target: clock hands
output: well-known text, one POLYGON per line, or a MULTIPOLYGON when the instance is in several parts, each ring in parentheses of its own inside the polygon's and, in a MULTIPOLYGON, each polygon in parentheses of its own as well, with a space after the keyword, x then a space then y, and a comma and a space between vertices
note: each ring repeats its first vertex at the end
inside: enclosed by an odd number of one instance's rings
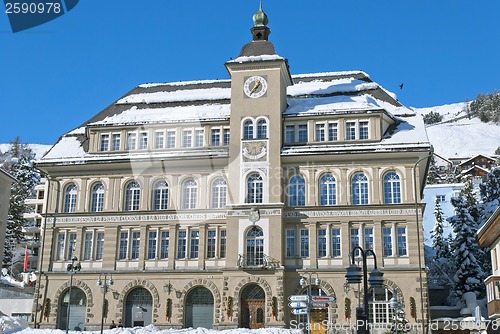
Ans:
POLYGON ((261 85, 260 80, 257 79, 255 82, 254 86, 251 90, 249 94, 250 94, 250 95, 254 93, 260 85, 261 85))

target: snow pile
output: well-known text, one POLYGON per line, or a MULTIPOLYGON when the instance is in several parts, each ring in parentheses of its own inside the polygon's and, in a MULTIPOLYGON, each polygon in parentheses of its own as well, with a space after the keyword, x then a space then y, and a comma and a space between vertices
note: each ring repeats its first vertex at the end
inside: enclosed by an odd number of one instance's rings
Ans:
MULTIPOLYGON (((153 325, 150 325, 145 327, 125 328, 118 328, 110 330, 103 330, 107 334, 148 334, 152 333, 159 334, 302 334, 301 330, 284 329, 276 328, 267 328, 254 330, 246 329, 225 330, 221 331, 202 328, 192 329, 194 328, 180 329, 167 329, 163 330, 159 329, 153 325)), ((26 328, 23 330, 16 333, 22 334, 63 334, 64 330, 44 329, 38 329, 26 328)), ((81 333, 94 333, 90 331, 78 332, 81 333)), ((3 318, 9 318, 8 316, 3 318)), ((0 329, 2 328, 0 323, 0 329)))
POLYGON ((9 317, 10 316, 1 315, 1 311, 0 313, 0 333, 10 331, 21 328, 25 328, 29 325, 28 324, 25 320, 22 319, 9 317))

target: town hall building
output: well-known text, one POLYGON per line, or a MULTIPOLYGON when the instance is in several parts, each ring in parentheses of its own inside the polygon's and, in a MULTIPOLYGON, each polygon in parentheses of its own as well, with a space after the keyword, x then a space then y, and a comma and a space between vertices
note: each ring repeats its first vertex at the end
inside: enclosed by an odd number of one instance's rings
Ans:
MULTIPOLYGON (((311 322, 330 324, 354 323, 356 307, 368 297, 371 323, 391 323, 394 312, 389 300, 396 296, 411 324, 427 318, 427 292, 423 248, 421 196, 432 150, 421 118, 361 71, 291 74, 287 59, 278 55, 269 39, 268 18, 261 8, 253 17, 252 41, 242 47, 239 55, 225 63, 229 79, 139 85, 80 126, 64 134, 36 166, 46 174, 46 216, 35 315, 36 326, 75 330, 94 330, 115 320, 127 327, 153 325, 163 328, 203 327, 221 329, 238 328, 291 327, 292 320, 305 321, 302 316, 291 315, 287 296, 308 293, 335 298, 331 303, 316 303, 311 312, 311 322), (346 285, 345 275, 354 246, 375 252, 378 267, 384 274, 384 288, 366 291, 359 284, 346 285)), ((368 256, 368 267, 373 269, 373 258, 368 256)))

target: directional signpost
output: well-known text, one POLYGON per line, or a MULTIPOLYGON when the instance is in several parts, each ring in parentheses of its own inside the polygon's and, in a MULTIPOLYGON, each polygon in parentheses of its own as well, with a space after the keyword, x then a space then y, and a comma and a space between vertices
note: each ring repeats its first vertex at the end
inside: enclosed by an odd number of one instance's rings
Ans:
POLYGON ((291 313, 294 315, 304 315, 308 313, 308 309, 306 308, 302 308, 298 309, 292 309, 291 313))
POLYGON ((293 315, 297 315, 308 314, 309 300, 310 300, 308 295, 292 295, 288 297, 289 302, 288 305, 292 310, 291 311, 293 315))

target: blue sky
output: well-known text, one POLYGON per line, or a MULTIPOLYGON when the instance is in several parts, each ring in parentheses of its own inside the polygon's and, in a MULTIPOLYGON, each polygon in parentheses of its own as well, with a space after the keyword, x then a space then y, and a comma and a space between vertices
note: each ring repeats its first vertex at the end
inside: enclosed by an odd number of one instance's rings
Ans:
MULTIPOLYGON (((207 79, 228 79, 224 62, 237 56, 242 45, 251 40, 252 15, 258 10, 259 0, 182 0, 81 0, 75 8, 61 17, 45 24, 22 32, 12 33, 5 11, 0 12, 0 110, 1 120, 0 143, 10 142, 17 135, 26 143, 53 144, 64 133, 76 127, 141 83, 207 79)), ((500 1, 425 0, 415 1, 388 0, 384 1, 363 0, 351 1, 314 0, 304 1, 264 0, 263 7, 269 18, 270 37, 279 55, 288 58, 292 74, 363 69, 376 82, 396 94, 403 104, 416 107, 428 107, 474 99, 478 93, 488 93, 500 88, 500 42, 500 1)))

